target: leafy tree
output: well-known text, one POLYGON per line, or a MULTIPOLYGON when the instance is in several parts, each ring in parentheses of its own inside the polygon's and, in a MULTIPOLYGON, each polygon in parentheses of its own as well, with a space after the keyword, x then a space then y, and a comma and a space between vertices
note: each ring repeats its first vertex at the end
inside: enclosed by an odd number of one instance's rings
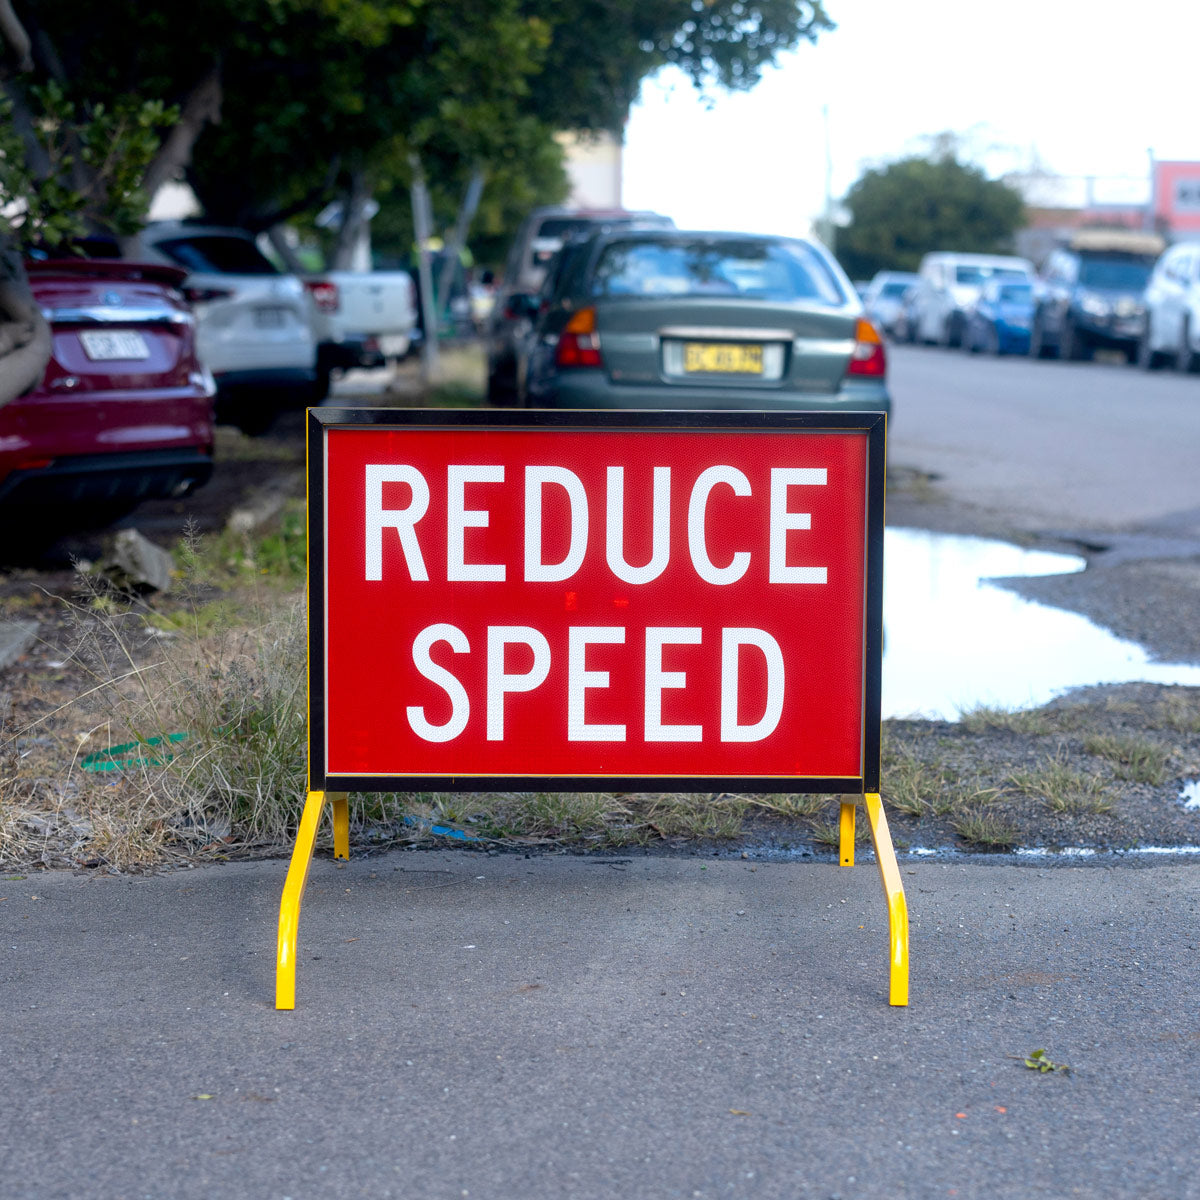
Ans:
MULTIPOLYGON (((146 192, 185 172, 210 217, 264 231, 284 219, 308 219, 338 197, 348 221, 360 216, 363 198, 378 193, 398 245, 414 157, 428 178, 439 222, 449 224, 466 181, 481 170, 488 179, 478 223, 486 239, 500 239, 532 204, 561 198, 565 187, 556 130, 620 130, 642 79, 664 64, 676 64, 700 87, 749 88, 779 53, 832 27, 820 0, 190 0, 184 6, 115 1, 98 20, 93 0, 0 0, 0 87, 10 106, 10 130, 25 146, 26 190, 49 178, 37 134, 52 104, 72 113, 67 168, 27 211, 44 236, 67 238, 82 225, 122 232, 139 218, 138 181, 146 192), (137 152, 111 171, 102 152, 124 139, 137 152), (113 120, 125 131, 105 141, 113 120)), ((6 154, 16 172, 18 159, 10 138, 6 154)))
POLYGON ((843 202, 853 216, 850 224, 838 234, 837 257, 853 278, 870 278, 878 269, 915 270, 923 254, 930 251, 1003 252, 1010 248, 1012 238, 1023 222, 1024 208, 1020 194, 1004 183, 989 180, 979 168, 959 161, 952 146, 945 146, 932 157, 908 157, 865 173, 850 189, 843 202))

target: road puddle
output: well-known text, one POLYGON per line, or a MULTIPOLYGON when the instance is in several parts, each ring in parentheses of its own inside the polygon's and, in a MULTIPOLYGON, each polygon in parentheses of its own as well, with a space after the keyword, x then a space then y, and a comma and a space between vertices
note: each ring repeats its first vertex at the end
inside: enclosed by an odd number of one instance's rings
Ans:
POLYGON ((884 718, 917 715, 956 721, 962 711, 984 705, 1013 709, 1039 706, 1071 687, 1128 682, 1200 685, 1200 666, 1154 662, 1138 643, 1120 639, 1078 614, 1033 602, 988 581, 996 578, 1074 573, 1085 569, 1083 557, 1024 549, 1002 541, 889 527, 885 534, 884 636, 882 706, 884 718))

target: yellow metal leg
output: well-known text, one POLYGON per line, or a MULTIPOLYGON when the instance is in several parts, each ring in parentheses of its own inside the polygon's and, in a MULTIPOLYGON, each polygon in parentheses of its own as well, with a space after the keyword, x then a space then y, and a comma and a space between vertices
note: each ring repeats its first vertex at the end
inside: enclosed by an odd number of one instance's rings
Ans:
POLYGON ((840 809, 839 838, 839 865, 845 867, 852 867, 855 861, 854 854, 856 831, 856 804, 843 802, 840 809))
POLYGON ((334 859, 349 859, 349 816, 348 797, 347 793, 331 792, 327 796, 332 808, 333 829, 334 835, 334 859))
POLYGON ((885 892, 889 917, 890 1005, 905 1007, 908 1003, 909 981, 909 935, 907 905, 896 858, 880 796, 875 793, 868 793, 864 796, 876 856, 885 892))
MULTIPOLYGON (((295 1008, 295 978, 299 915, 318 828, 326 797, 324 791, 309 791, 307 796, 282 895, 278 928, 276 990, 276 1009, 290 1010, 295 1008)), ((336 839, 336 819, 335 815, 335 843, 336 839)))

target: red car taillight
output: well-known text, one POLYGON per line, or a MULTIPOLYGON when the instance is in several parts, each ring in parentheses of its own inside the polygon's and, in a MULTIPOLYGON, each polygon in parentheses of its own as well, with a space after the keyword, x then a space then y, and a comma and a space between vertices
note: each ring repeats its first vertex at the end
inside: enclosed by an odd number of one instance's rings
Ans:
POLYGON ((847 374, 855 376, 882 377, 886 375, 886 356, 882 339, 873 324, 866 319, 860 317, 857 322, 855 334, 855 344, 847 374))
POLYGON ((231 298, 235 294, 232 290, 216 288, 183 287, 183 294, 189 303, 193 304, 231 298))
POLYGON ((328 280, 305 280, 305 286, 319 311, 327 313, 335 313, 339 310, 340 298, 337 284, 328 280))
POLYGON ((565 327, 557 345, 555 360, 558 367, 602 367, 599 335, 596 331, 596 314, 594 308, 586 307, 576 312, 565 327))

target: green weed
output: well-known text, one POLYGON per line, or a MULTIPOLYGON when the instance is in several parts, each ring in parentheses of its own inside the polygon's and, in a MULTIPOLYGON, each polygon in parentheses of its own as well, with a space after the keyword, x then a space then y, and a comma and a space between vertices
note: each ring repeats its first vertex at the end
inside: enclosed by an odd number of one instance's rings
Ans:
POLYGON ((1003 817, 978 810, 968 810, 951 821, 952 827, 961 838, 971 844, 995 849, 1010 848, 1019 842, 1021 835, 1015 824, 1003 817))

